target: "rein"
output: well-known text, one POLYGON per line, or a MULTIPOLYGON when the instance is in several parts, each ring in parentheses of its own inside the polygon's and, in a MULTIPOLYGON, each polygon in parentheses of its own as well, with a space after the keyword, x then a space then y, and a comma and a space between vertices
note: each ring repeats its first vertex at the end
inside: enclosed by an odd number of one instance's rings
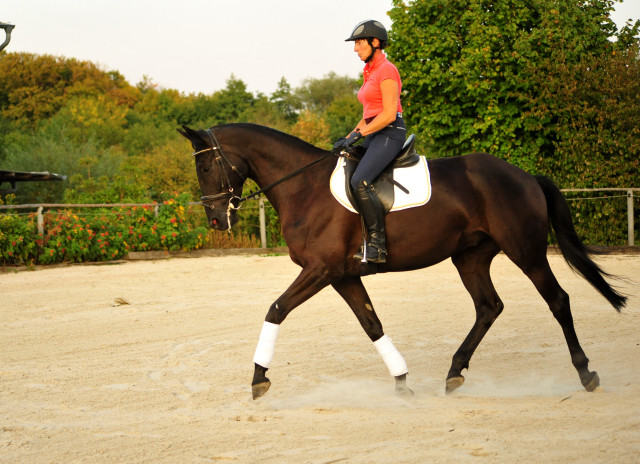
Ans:
POLYGON ((244 197, 239 197, 233 194, 233 190, 227 173, 222 162, 223 159, 241 179, 244 183, 246 179, 228 159, 224 154, 220 144, 215 136, 209 128, 206 131, 211 141, 212 147, 208 148, 192 153, 192 157, 207 151, 217 151, 220 153, 215 158, 220 177, 221 185, 223 189, 228 185, 228 192, 213 195, 201 196, 201 203, 202 205, 211 209, 216 209, 213 205, 206 203, 221 199, 229 199, 229 203, 227 209, 228 231, 231 232, 231 211, 240 209, 244 201, 257 198, 260 194, 297 175, 331 156, 341 156, 331 151, 326 155, 276 181, 244 197), (234 206, 232 200, 237 200, 238 206, 234 206))

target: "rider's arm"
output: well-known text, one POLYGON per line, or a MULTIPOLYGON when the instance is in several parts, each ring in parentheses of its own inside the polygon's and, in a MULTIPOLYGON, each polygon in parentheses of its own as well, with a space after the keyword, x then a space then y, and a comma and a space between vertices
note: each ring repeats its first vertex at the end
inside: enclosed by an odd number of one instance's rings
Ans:
POLYGON ((382 97, 383 109, 370 123, 360 128, 361 134, 364 136, 377 132, 390 124, 396 120, 399 96, 399 90, 398 83, 392 79, 386 79, 380 83, 380 88, 382 97))
POLYGON ((358 123, 356 127, 354 129, 349 135, 354 132, 358 130, 362 131, 362 129, 366 126, 366 122, 365 119, 361 119, 358 123))

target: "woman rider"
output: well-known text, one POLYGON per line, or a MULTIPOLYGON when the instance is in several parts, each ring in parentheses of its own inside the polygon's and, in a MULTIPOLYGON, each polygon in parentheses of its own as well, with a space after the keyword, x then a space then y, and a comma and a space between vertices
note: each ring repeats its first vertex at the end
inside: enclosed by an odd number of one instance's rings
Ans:
MULTIPOLYGON (((383 207, 373 190, 372 182, 388 165, 400 151, 406 139, 406 130, 402 115, 400 96, 402 85, 398 70, 386 57, 382 50, 386 47, 388 39, 387 31, 379 21, 369 20, 357 24, 347 41, 355 41, 354 50, 366 64, 363 71, 364 82, 357 95, 358 99, 363 105, 363 117, 354 130, 345 138, 340 139, 334 144, 334 149, 347 148, 361 138, 365 137, 363 145, 366 151, 351 180, 354 196, 369 234, 369 241, 366 246, 366 258, 368 262, 381 263, 386 262, 386 255, 383 207)), ((354 255, 355 259, 363 260, 363 252, 354 255)))

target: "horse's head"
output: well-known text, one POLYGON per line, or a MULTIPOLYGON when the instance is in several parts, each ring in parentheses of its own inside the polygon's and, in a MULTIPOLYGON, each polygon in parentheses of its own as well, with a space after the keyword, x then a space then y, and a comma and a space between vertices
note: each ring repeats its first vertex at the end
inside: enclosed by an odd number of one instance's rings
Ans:
POLYGON ((223 146, 212 130, 193 130, 183 125, 184 131, 178 130, 180 134, 191 141, 194 151, 198 181, 202 194, 201 200, 206 212, 209 226, 219 230, 229 230, 238 220, 235 209, 240 205, 238 201, 242 193, 242 188, 248 172, 248 165, 235 147, 227 143, 223 146))

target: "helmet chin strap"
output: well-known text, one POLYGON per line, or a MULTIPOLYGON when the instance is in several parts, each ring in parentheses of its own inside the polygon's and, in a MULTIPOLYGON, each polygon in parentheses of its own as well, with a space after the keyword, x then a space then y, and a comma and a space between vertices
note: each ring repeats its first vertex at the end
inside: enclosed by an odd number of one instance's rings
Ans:
POLYGON ((379 48, 380 47, 377 47, 373 46, 373 39, 371 38, 367 38, 367 41, 372 49, 371 53, 367 59, 366 57, 365 63, 369 63, 372 60, 375 53, 379 48))

